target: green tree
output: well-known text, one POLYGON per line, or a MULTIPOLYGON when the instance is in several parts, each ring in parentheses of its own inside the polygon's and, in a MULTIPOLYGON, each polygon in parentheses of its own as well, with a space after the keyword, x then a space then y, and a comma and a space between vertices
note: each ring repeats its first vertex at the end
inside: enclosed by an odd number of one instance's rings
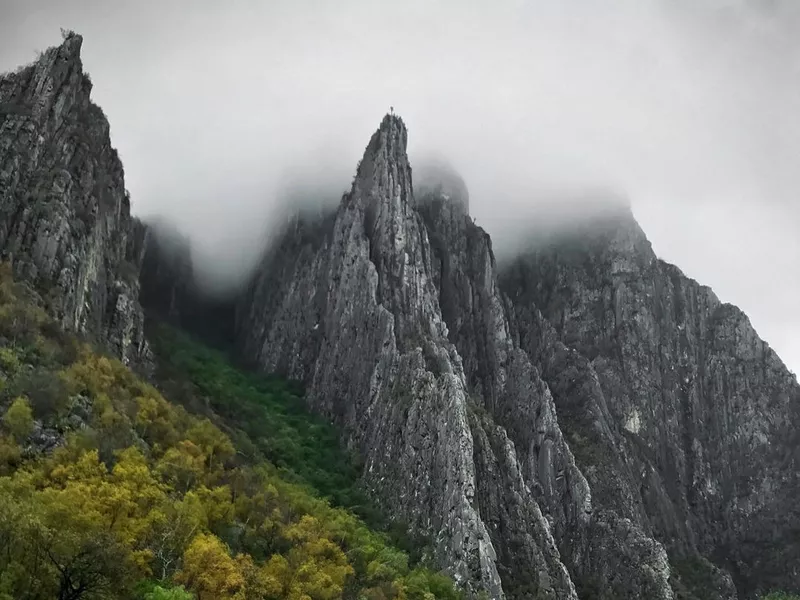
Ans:
POLYGON ((16 398, 9 407, 3 417, 3 422, 5 426, 17 441, 25 440, 33 430, 34 422, 33 413, 29 401, 24 397, 21 396, 16 398))
POLYGON ((194 596, 182 586, 172 587, 168 588, 157 585, 144 595, 143 600, 194 600, 194 596))

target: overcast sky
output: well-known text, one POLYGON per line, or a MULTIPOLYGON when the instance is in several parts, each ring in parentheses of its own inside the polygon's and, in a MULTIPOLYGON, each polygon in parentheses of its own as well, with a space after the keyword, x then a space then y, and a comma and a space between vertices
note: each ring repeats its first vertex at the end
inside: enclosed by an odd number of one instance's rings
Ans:
POLYGON ((658 253, 747 312, 756 327, 795 372, 800 371, 800 33, 800 2, 794 0, 456 0, 334 1, 0 0, 0 70, 34 59, 36 51, 60 42, 59 26, 84 34, 83 63, 95 81, 94 98, 108 114, 137 215, 170 215, 193 238, 219 275, 238 273, 249 258, 285 182, 301 181, 336 194, 344 192, 371 133, 391 104, 409 126, 411 158, 431 150, 447 155, 470 187, 472 213, 502 251, 509 249, 543 201, 602 189, 627 197, 658 253))

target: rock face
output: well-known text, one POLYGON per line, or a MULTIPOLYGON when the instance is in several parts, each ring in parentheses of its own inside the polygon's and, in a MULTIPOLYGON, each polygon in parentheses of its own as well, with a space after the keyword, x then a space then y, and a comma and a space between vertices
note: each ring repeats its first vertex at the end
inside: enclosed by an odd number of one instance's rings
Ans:
POLYGON ((493 597, 577 598, 575 588, 560 552, 574 553, 574 563, 588 566, 593 560, 618 570, 615 559, 631 570, 627 589, 671 599, 666 553, 629 522, 593 518, 590 490, 559 430, 552 398, 535 367, 514 340, 496 278, 489 238, 467 218, 465 191, 457 185, 435 186, 416 204, 405 149, 407 131, 399 118, 386 117, 368 146, 352 187, 336 213, 313 221, 297 219, 266 256, 253 283, 239 303, 237 325, 242 354, 266 369, 308 381, 310 403, 340 425, 367 461, 366 483, 388 511, 421 532, 435 535, 436 558, 474 595, 483 590, 493 597), (644 541, 633 550, 622 543, 604 559, 594 538, 616 536, 619 531, 644 541))
POLYGON ((352 444, 366 457, 366 484, 390 513, 405 520, 415 530, 435 535, 435 558, 474 594, 485 589, 492 597, 503 598, 495 548, 476 504, 475 446, 469 423, 468 393, 460 358, 448 339, 431 276, 430 251, 423 222, 414 208, 411 174, 406 155, 406 129, 400 119, 387 116, 369 143, 352 188, 333 217, 307 225, 298 223, 266 257, 259 273, 240 305, 237 322, 244 355, 270 370, 277 370, 309 382, 309 402, 324 414, 345 428, 352 444))
POLYGON ((746 597, 757 589, 797 587, 797 530, 800 518, 790 499, 797 496, 797 383, 739 313, 656 257, 630 214, 623 211, 571 240, 559 240, 498 270, 488 235, 469 219, 466 186, 448 169, 429 170, 415 192, 406 153, 406 130, 400 118, 387 116, 369 143, 350 191, 332 214, 294 219, 266 253, 250 286, 237 303, 236 336, 241 354, 262 368, 306 381, 312 406, 342 427, 350 444, 366 458, 365 483, 388 512, 433 538, 435 559, 475 597, 484 592, 493 598, 737 598, 734 580, 746 597))
POLYGON ((47 291, 51 310, 65 327, 103 341, 128 364, 146 363, 149 353, 143 330, 143 314, 138 301, 138 275, 144 249, 145 228, 130 217, 130 204, 124 183, 123 168, 116 151, 111 147, 108 122, 101 109, 90 101, 91 81, 83 71, 80 55, 82 37, 69 32, 61 46, 46 50, 34 64, 0 76, 0 253, 13 264, 15 274, 47 291))
POLYGON ((800 497, 800 385, 772 350, 757 335, 746 316, 736 307, 721 303, 711 290, 684 276, 677 267, 658 260, 629 211, 624 210, 590 229, 522 256, 504 270, 502 282, 515 307, 523 349, 544 363, 544 377, 554 395, 563 430, 581 438, 584 447, 579 465, 588 476, 593 491, 605 490, 603 504, 624 507, 623 513, 663 542, 678 566, 700 553, 730 572, 745 595, 769 589, 800 589, 800 514, 796 499, 800 497), (597 422, 574 410, 574 392, 564 380, 565 363, 547 355, 545 337, 537 323, 543 319, 553 327, 557 339, 583 357, 575 372, 596 382, 586 395, 603 407, 603 441, 583 443, 597 422), (611 447, 627 468, 602 465, 611 447))
POLYGON ((182 315, 189 312, 189 306, 198 292, 195 287, 194 267, 192 261, 190 240, 169 223, 159 221, 147 223, 148 238, 140 272, 141 296, 142 305, 168 320, 180 323, 182 315))
MULTIPOLYGON (((519 333, 513 318, 513 308, 498 287, 495 262, 489 236, 466 215, 467 200, 452 191, 463 187, 450 185, 449 194, 438 186, 421 194, 420 209, 428 229, 434 256, 434 270, 440 296, 440 304, 449 329, 449 335, 463 359, 469 385, 495 422, 506 428, 520 455, 523 477, 550 524, 558 546, 580 590, 588 592, 593 586, 601 590, 600 597, 625 597, 672 598, 666 553, 659 544, 626 515, 597 504, 562 432, 552 394, 539 369, 546 365, 541 361, 535 364, 520 346, 519 333)), ((560 344, 546 322, 539 318, 547 355, 574 354, 560 344)), ((509 573, 508 582, 512 589, 518 589, 514 579, 525 575, 526 567, 520 565, 509 573)), ((505 547, 507 540, 498 540, 498 545, 505 547)))

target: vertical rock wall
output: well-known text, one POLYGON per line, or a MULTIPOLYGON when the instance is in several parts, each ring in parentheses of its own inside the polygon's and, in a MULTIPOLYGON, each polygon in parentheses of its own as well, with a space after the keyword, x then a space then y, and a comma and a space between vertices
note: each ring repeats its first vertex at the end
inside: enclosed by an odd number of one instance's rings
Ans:
POLYGON ((105 341, 127 364, 146 360, 148 350, 143 331, 143 314, 138 302, 138 273, 144 247, 144 229, 131 218, 122 165, 109 137, 109 124, 101 109, 90 101, 91 81, 83 71, 80 55, 82 37, 69 32, 61 46, 47 49, 34 64, 0 76, 0 253, 12 262, 16 275, 45 290, 53 311, 65 327, 105 341))

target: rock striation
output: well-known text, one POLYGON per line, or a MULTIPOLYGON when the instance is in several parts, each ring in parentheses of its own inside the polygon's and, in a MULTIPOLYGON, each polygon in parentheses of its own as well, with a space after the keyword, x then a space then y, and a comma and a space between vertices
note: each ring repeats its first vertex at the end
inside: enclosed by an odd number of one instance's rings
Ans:
POLYGON ((52 311, 65 327, 104 342, 129 365, 146 362, 150 355, 144 334, 144 315, 138 301, 138 276, 145 245, 146 228, 130 216, 130 200, 125 188, 122 164, 110 141, 108 121, 100 108, 90 100, 92 84, 82 65, 80 54, 82 37, 69 31, 61 45, 44 51, 36 62, 0 77, 0 254, 13 265, 15 274, 45 291, 52 311))
MULTIPOLYGON (((309 383, 308 402, 345 429, 350 443, 365 457, 365 483, 389 513, 407 522, 414 531, 432 534, 435 558, 473 595, 485 590, 492 598, 504 598, 491 535, 480 515, 476 497, 475 444, 469 422, 468 390, 460 357, 448 339, 431 274, 431 256, 424 225, 415 207, 406 149, 407 131, 399 117, 387 116, 369 143, 352 186, 335 215, 310 223, 298 222, 266 256, 255 279, 238 305, 237 326, 242 352, 265 369, 279 371, 309 383)), ((556 559, 554 577, 566 573, 556 559)), ((567 587, 565 598, 574 598, 574 591, 567 587)))
POLYGON ((702 564, 710 579, 720 580, 720 597, 733 597, 731 574, 744 597, 773 589, 800 589, 800 515, 795 498, 800 497, 800 385, 769 346, 757 336, 747 317, 736 307, 720 302, 711 290, 684 276, 678 268, 659 260, 629 210, 624 208, 602 222, 520 256, 503 270, 501 286, 513 301, 522 347, 543 364, 544 377, 554 395, 562 428, 570 434, 571 445, 596 497, 602 493, 602 504, 623 508, 623 514, 666 545, 679 576, 688 563, 702 564), (595 382, 584 390, 587 400, 602 408, 602 421, 575 410, 576 393, 564 379, 566 363, 548 352, 548 336, 573 349, 582 358, 574 363, 575 375, 595 382), (600 421, 604 435, 594 443, 584 443, 600 421), (604 465, 612 447, 621 464, 604 465), (697 556, 704 556, 730 574, 721 573, 697 556))
MULTIPOLYGON (((438 186, 422 193, 419 208, 427 226, 433 250, 435 279, 438 283, 440 302, 449 330, 449 336, 462 356, 470 388, 494 421, 505 428, 519 453, 523 477, 533 493, 533 498, 545 514, 562 555, 580 591, 603 590, 599 597, 627 597, 672 598, 667 557, 662 546, 612 503, 598 504, 562 432, 553 396, 542 375, 543 361, 534 363, 521 345, 512 307, 497 283, 497 268, 489 236, 472 222, 467 213, 468 200, 452 190, 466 187, 450 185, 447 194, 438 186)), ((538 322, 548 355, 567 354, 573 360, 578 358, 559 342, 541 317, 538 322)), ((531 566, 517 565, 506 578, 511 589, 518 589, 517 579, 523 576, 531 566)), ((509 542, 501 539, 496 544, 504 546, 509 542)), ((626 495, 620 493, 616 499, 622 501, 626 495)))

